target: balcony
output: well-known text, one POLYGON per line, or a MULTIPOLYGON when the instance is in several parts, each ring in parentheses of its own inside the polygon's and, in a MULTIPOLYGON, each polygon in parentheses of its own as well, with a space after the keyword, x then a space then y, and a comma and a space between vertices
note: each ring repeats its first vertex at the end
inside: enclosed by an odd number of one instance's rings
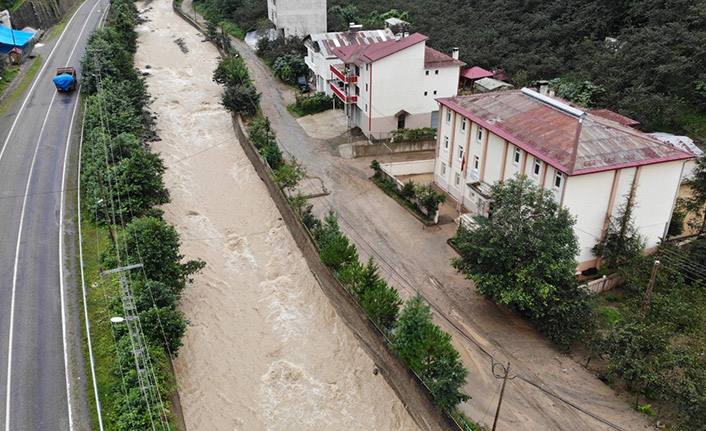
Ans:
POLYGON ((357 103, 359 97, 355 96, 346 96, 338 87, 335 83, 331 83, 330 87, 336 96, 342 101, 347 104, 352 103, 357 103))
POLYGON ((344 75, 344 72, 343 72, 333 65, 330 65, 330 71, 339 79, 344 82, 349 83, 355 83, 359 80, 357 76, 348 76, 344 75))

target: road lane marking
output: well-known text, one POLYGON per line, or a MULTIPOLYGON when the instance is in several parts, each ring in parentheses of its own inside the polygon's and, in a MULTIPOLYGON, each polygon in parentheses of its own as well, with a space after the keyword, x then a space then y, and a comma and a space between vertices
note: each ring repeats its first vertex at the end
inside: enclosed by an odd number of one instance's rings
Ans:
MULTIPOLYGON (((20 218, 20 222, 16 247, 11 299, 10 324, 9 331, 5 423, 5 431, 10 431, 10 417, 12 370, 12 350, 14 326, 14 315, 19 255, 24 217, 29 190, 38 152, 40 142, 57 93, 55 90, 51 100, 41 127, 35 148, 29 173, 20 218)), ((63 345, 69 427, 70 431, 74 430, 71 400, 68 364, 68 357, 64 292, 63 265, 63 207, 65 178, 68 150, 76 112, 78 105, 77 99, 72 116, 67 141, 62 178, 62 188, 60 205, 59 242, 59 260, 62 330, 63 345)), ((77 16, 78 11, 87 3, 83 3, 77 10, 70 20, 50 54, 47 61, 35 80, 21 107, 0 153, 0 160, 13 131, 13 130, 40 76, 60 42, 73 19, 77 16)), ((68 57, 70 61, 80 40, 83 34, 91 16, 102 0, 98 0, 87 16, 75 43, 68 57)), ((76 96, 80 97, 80 86, 76 96)))

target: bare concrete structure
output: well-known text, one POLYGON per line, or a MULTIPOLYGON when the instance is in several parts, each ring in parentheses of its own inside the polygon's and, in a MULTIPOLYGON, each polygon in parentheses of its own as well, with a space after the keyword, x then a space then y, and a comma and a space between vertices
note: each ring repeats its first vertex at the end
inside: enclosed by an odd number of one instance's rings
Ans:
POLYGON ((292 36, 304 37, 310 34, 327 32, 327 5, 326 0, 268 0, 268 16, 270 20, 275 26, 280 34, 285 37, 292 36))

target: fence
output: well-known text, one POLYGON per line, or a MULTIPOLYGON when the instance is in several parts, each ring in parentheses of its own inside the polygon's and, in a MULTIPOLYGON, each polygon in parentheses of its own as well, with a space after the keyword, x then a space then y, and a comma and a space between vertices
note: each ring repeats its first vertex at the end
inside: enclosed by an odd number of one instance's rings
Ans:
POLYGON ((600 293, 614 288, 623 281, 624 281, 624 277, 620 274, 615 273, 589 282, 582 286, 587 290, 592 293, 600 293))

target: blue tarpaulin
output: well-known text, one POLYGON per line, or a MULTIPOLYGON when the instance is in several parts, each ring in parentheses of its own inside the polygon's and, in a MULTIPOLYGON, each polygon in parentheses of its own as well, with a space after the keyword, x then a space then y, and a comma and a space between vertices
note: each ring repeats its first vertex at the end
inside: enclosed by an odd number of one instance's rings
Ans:
POLYGON ((9 28, 0 25, 0 44, 13 45, 19 47, 23 46, 31 39, 34 34, 17 30, 12 30, 9 28), (14 41, 12 40, 14 35, 14 41))
POLYGON ((68 91, 72 82, 74 81, 74 78, 70 75, 65 74, 57 76, 53 79, 53 81, 58 88, 60 88, 65 91, 68 91))

